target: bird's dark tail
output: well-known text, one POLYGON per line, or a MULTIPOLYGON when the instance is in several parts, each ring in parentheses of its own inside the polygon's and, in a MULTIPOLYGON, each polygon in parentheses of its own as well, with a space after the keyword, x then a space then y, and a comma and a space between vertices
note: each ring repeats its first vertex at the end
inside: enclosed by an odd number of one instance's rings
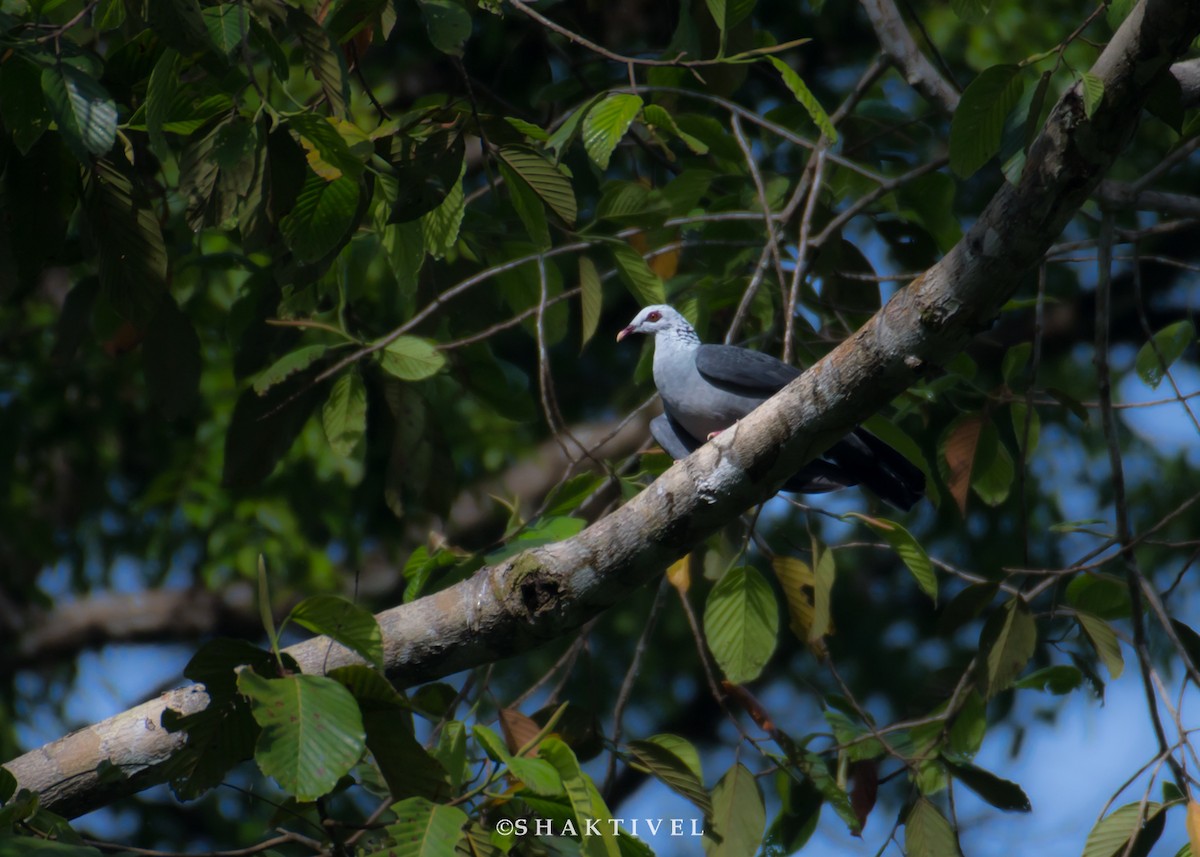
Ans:
POLYGON ((834 463, 840 471, 890 504, 907 512, 924 496, 925 478, 923 471, 895 449, 864 429, 858 428, 826 451, 824 457, 834 463))
MULTIPOLYGON (((865 430, 858 428, 828 450, 823 457, 807 463, 783 485, 781 490, 796 493, 823 493, 861 484, 890 504, 905 511, 910 509, 924 496, 925 474, 899 452, 865 430)), ((684 458, 702 444, 692 437, 666 412, 651 421, 651 433, 662 448, 675 459, 684 458)))

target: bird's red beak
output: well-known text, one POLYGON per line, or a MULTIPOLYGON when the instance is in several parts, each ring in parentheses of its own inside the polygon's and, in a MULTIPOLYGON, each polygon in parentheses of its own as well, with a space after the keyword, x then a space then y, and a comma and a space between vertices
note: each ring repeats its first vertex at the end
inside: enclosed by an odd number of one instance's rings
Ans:
POLYGON ((616 339, 617 343, 621 341, 628 335, 635 332, 635 328, 631 325, 623 329, 617 334, 616 339))

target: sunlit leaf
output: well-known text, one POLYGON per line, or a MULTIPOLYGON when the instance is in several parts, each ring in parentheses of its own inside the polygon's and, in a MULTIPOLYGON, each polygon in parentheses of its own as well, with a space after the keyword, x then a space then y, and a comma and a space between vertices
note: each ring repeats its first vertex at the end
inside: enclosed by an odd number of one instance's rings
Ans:
POLYGON ((465 835, 465 828, 469 821, 467 814, 457 807, 435 804, 421 797, 411 797, 392 805, 391 810, 395 815, 395 821, 388 825, 388 832, 394 839, 396 844, 388 848, 385 853, 394 857, 454 857, 458 845, 465 835))
POLYGON ((881 518, 852 513, 852 517, 859 518, 885 539, 913 575, 921 589, 936 602, 938 591, 937 577, 928 555, 919 542, 903 527, 896 522, 881 518))
POLYGON ((751 681, 759 675, 775 649, 779 621, 778 606, 773 590, 758 571, 748 566, 738 566, 728 571, 709 594, 704 615, 705 635, 713 654, 729 681, 739 684, 751 681))
POLYGON ((353 767, 365 748, 365 734, 359 709, 354 697, 339 683, 325 676, 293 675, 276 679, 264 679, 248 668, 238 675, 238 690, 252 699, 252 713, 262 729, 254 755, 261 770, 301 801, 312 801, 329 793, 341 777, 353 767))
POLYGON ((934 805, 922 797, 915 802, 905 821, 905 843, 906 853, 912 857, 957 857, 962 854, 955 833, 950 824, 934 805))
POLYGON ((778 57, 772 56, 767 58, 780 74, 785 84, 796 99, 807 112, 823 135, 832 143, 836 143, 838 139, 838 134, 827 113, 800 76, 785 62, 778 57))
POLYGON ((738 857, 756 853, 762 840, 766 817, 762 794, 756 779, 744 766, 737 764, 726 773, 714 789, 712 799, 713 809, 711 831, 707 830, 704 839, 704 847, 707 857, 738 857))
POLYGON ((583 139, 585 148, 592 161, 601 169, 607 169, 613 152, 642 108, 643 102, 640 97, 630 94, 613 93, 589 109, 583 121, 583 139))
POLYGON ((438 372, 445 364, 445 357, 430 341, 412 336, 400 336, 388 344, 382 352, 378 352, 382 366, 386 371, 400 379, 410 381, 422 380, 438 372))

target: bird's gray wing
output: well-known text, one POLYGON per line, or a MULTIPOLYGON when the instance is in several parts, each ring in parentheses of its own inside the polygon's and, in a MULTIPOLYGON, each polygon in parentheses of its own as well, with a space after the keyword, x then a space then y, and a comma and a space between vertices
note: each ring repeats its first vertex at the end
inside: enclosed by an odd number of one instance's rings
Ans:
POLYGON ((800 370, 766 354, 735 346, 717 345, 701 345, 696 352, 696 365, 701 374, 713 384, 747 396, 769 397, 792 381, 800 374, 800 370))
POLYGON ((667 413, 663 413, 652 420, 650 424, 650 430, 654 439, 665 452, 676 460, 686 457, 699 446, 700 442, 689 434, 667 413))

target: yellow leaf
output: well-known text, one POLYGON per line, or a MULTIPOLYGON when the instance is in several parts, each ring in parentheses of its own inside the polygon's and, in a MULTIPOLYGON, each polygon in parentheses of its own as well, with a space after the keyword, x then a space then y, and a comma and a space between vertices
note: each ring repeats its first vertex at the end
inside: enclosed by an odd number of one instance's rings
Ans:
POLYGON ((1189 800, 1187 808, 1186 824, 1191 850, 1193 855, 1200 855, 1200 804, 1193 800, 1189 800))
POLYGON ((680 252, 677 246, 675 249, 654 255, 649 261, 650 268, 664 280, 668 280, 676 275, 679 265, 680 252))
POLYGON ((690 553, 672 564, 666 572, 668 580, 678 591, 682 595, 687 593, 690 587, 690 553))

